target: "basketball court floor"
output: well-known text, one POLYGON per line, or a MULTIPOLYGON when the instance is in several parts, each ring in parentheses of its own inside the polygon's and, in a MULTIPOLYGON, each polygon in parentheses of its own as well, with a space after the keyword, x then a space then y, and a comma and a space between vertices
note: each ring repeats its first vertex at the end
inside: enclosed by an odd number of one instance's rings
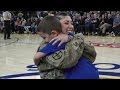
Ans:
MULTIPOLYGON (((39 35, 33 34, 11 34, 11 39, 5 40, 3 38, 3 34, 0 34, 0 79, 40 79, 39 73, 36 66, 34 65, 33 61, 33 57, 36 51, 39 44, 42 40, 42 39, 39 35)), ((99 71, 99 75, 101 79, 120 79, 120 37, 114 37, 108 36, 104 37, 98 36, 85 36, 85 42, 95 46, 96 51, 97 53, 97 57, 95 62, 94 63, 95 67, 97 67, 99 71)))

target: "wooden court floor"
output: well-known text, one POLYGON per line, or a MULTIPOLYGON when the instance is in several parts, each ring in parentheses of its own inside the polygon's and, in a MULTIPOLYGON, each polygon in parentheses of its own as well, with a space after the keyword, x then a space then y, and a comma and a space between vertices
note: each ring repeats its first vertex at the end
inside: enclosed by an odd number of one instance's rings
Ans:
MULTIPOLYGON (((5 40, 3 38, 3 34, 0 34, 0 79, 17 79, 40 79, 38 71, 36 67, 33 62, 33 57, 39 44, 42 40, 43 39, 39 36, 35 34, 11 34, 11 39, 5 40)), ((95 63, 94 61, 94 65, 98 68, 101 80, 102 79, 120 79, 120 37, 112 37, 108 36, 104 37, 96 36, 84 36, 85 38, 85 42, 95 46, 95 48, 97 53, 97 57, 95 63)))

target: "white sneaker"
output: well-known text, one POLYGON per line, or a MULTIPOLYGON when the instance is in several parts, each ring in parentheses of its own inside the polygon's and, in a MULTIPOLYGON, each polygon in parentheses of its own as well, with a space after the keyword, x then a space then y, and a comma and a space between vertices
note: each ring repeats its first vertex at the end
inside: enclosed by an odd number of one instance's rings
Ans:
POLYGON ((115 34, 114 32, 113 32, 111 32, 111 36, 113 36, 114 38, 115 34))

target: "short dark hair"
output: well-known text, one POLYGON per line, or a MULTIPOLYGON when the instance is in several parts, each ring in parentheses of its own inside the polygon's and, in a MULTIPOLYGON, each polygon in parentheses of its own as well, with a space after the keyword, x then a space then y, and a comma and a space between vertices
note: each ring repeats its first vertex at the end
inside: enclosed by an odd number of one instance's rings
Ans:
POLYGON ((46 34, 51 34, 51 31, 54 30, 60 33, 62 32, 62 29, 61 24, 59 20, 59 18, 58 20, 55 16, 51 16, 47 15, 49 16, 44 17, 40 23, 39 24, 37 28, 38 33, 39 32, 48 33, 46 34))

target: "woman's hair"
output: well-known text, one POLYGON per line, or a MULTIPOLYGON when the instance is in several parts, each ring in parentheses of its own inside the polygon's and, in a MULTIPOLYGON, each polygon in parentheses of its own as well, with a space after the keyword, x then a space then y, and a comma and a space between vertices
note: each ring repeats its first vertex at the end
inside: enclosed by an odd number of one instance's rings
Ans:
POLYGON ((63 17, 68 16, 70 15, 66 12, 60 12, 55 15, 60 21, 63 17))
POLYGON ((54 16, 46 16, 46 18, 45 16, 39 24, 37 28, 38 33, 39 32, 48 33, 46 34, 51 34, 51 31, 54 30, 55 30, 60 33, 62 32, 62 29, 60 21, 58 20, 59 19, 54 16))

